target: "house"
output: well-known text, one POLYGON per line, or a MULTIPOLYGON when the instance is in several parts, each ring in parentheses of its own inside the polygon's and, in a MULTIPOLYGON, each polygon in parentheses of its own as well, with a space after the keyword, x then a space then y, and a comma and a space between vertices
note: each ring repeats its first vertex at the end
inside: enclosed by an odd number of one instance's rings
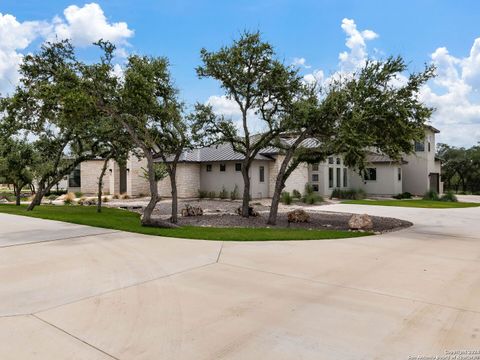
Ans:
MULTIPOLYGON (((440 160, 435 157, 435 135, 440 132, 431 126, 426 126, 424 142, 415 143, 415 152, 405 156, 399 161, 372 151, 367 156, 368 165, 364 174, 360 175, 357 170, 347 167, 341 155, 331 155, 324 161, 317 164, 300 164, 287 180, 284 191, 298 190, 302 192, 308 183, 322 196, 329 196, 335 188, 346 189, 350 188, 363 189, 368 195, 389 196, 405 192, 421 195, 428 190, 442 191, 440 160)), ((243 156, 234 151, 230 144, 224 144, 186 151, 182 153, 177 169, 177 191, 180 198, 197 198, 199 190, 218 193, 223 190, 230 192, 237 188, 240 196, 243 189, 243 178, 241 172, 243 156)), ((113 194, 125 193, 131 196, 137 196, 149 193, 149 187, 145 176, 146 160, 131 156, 125 167, 120 167, 116 162, 110 161, 104 180, 103 192, 113 194)), ((250 167, 251 195, 252 199, 272 197, 279 167, 284 157, 280 150, 270 147, 259 151, 250 167)), ((103 163, 102 159, 83 162, 69 177, 69 188, 88 194, 97 193, 98 179, 103 163)), ((171 196, 170 180, 166 178, 158 182, 159 195, 163 197, 171 196)), ((312 139, 307 139, 304 147, 313 146, 312 139)), ((285 137, 284 142, 292 141, 285 137)))

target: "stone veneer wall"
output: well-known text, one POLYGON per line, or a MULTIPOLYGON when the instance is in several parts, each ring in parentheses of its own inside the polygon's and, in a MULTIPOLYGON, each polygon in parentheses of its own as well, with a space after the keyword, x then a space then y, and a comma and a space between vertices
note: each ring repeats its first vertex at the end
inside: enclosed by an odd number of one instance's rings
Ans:
MULTIPOLYGON (((98 180, 105 160, 89 160, 81 163, 80 168, 81 184, 80 191, 85 194, 96 194, 98 190, 98 180)), ((103 192, 108 192, 110 188, 110 180, 109 178, 110 174, 107 166, 107 170, 104 176, 103 181, 103 192)))
POLYGON ((139 160, 134 156, 130 156, 127 162, 127 194, 131 196, 147 195, 148 196, 150 192, 148 180, 144 176, 144 169, 147 169, 147 162, 145 158, 139 160))
MULTIPOLYGON (((302 163, 294 170, 288 178, 285 185, 284 191, 293 192, 291 191, 295 189, 303 193, 306 184, 308 183, 309 179, 308 165, 306 163, 302 163)), ((269 171, 269 197, 273 197, 276 182, 279 169, 285 157, 282 155, 276 155, 276 161, 270 162, 269 171)))
MULTIPOLYGON (((177 182, 177 187, 178 197, 183 198, 197 197, 200 186, 200 165, 195 163, 181 163, 177 165, 177 172, 176 176, 177 182)), ((168 176, 166 178, 158 182, 158 187, 159 195, 163 197, 171 197, 171 191, 170 180, 168 176)))

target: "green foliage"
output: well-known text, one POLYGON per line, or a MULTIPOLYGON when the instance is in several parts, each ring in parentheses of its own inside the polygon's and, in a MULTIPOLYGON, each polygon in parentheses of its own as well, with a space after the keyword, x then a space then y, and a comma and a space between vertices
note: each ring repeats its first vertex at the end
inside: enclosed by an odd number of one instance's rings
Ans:
POLYGON ((439 196, 437 192, 434 190, 429 190, 424 194, 423 199, 424 200, 431 200, 435 201, 439 200, 439 196))
POLYGON ((48 196, 48 199, 52 201, 57 199, 58 196, 53 194, 52 194, 48 196))
MULTIPOLYGON (((153 165, 154 173, 154 177, 156 182, 160 181, 164 179, 168 176, 168 172, 165 164, 163 163, 154 163, 153 165)), ((142 167, 142 172, 141 176, 148 181, 149 177, 148 176, 148 170, 142 167)))
POLYGON ((302 195, 301 195, 300 191, 299 191, 295 189, 292 190, 292 195, 294 199, 299 199, 297 200, 301 199, 302 195))
POLYGON ((83 193, 79 191, 75 192, 74 193, 76 198, 79 198, 83 196, 83 193))
POLYGON ((214 199, 216 198, 216 194, 215 191, 211 191, 207 193, 209 194, 207 195, 209 199, 214 199))
POLYGON ((425 208, 434 208, 438 209, 451 208, 463 208, 476 207, 480 206, 480 203, 455 202, 451 202, 434 200, 413 199, 408 201, 396 200, 347 200, 342 203, 349 204, 362 205, 389 206, 402 207, 425 208))
POLYGON ((208 196, 208 192, 203 190, 198 189, 198 197, 199 199, 203 199, 207 197, 208 196))
POLYGON ((221 191, 219 193, 219 197, 220 199, 224 199, 228 198, 229 194, 225 187, 223 186, 221 191))
POLYGON ((239 192, 237 184, 235 184, 234 188, 230 193, 230 199, 233 200, 237 200, 239 197, 239 192))
POLYGON ((400 193, 394 196, 393 197, 393 198, 398 199, 410 199, 412 198, 412 194, 409 192, 402 192, 404 193, 400 193))
POLYGON ((329 198, 347 199, 356 200, 363 199, 367 196, 366 195, 365 191, 362 189, 341 189, 335 188, 332 192, 331 197, 329 198))
POLYGON ((319 202, 323 202, 325 200, 319 194, 314 191, 312 185, 310 184, 306 184, 305 186, 305 190, 302 199, 302 201, 307 204, 314 204, 319 202))
POLYGON ((292 203, 293 199, 293 198, 289 192, 285 191, 281 193, 281 202, 285 205, 290 205, 292 203))
POLYGON ((453 202, 458 202, 458 200, 453 191, 447 191, 446 193, 441 196, 440 201, 453 202))

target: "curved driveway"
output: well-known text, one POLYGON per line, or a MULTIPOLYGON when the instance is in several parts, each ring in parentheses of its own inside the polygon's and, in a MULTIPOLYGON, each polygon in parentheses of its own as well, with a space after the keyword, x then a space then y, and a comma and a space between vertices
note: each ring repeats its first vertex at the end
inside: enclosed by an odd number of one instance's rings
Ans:
POLYGON ((442 356, 448 351, 480 348, 480 208, 452 209, 424 209, 345 205, 320 206, 321 210, 365 213, 402 218, 416 223, 412 228, 383 235, 352 239, 280 242, 223 242, 172 239, 93 228, 44 220, 0 214, 0 359, 276 359, 408 359, 417 356, 442 356))

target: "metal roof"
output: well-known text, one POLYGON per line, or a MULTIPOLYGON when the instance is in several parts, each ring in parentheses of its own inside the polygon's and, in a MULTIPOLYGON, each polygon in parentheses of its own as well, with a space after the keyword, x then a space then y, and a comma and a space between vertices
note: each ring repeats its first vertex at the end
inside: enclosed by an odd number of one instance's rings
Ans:
POLYGON ((395 160, 386 155, 375 153, 369 153, 366 158, 366 161, 373 164, 378 163, 394 163, 407 164, 408 162, 403 159, 403 158, 399 160, 395 160))

